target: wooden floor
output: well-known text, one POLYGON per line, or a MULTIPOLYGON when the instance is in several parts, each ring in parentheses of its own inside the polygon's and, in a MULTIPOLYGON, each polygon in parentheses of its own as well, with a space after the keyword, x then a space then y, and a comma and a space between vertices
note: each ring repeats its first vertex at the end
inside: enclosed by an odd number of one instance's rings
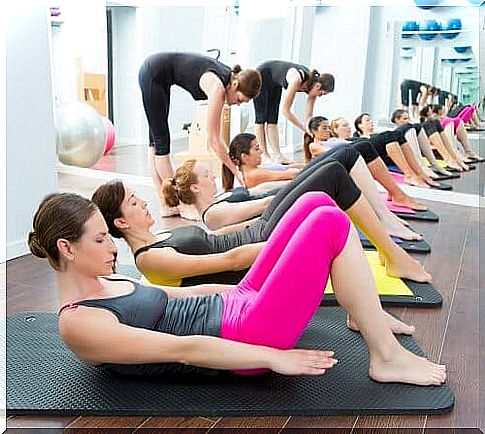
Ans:
MULTIPOLYGON (((389 310, 417 327, 416 339, 432 360, 446 364, 448 371, 448 383, 456 397, 456 405, 451 413, 441 416, 400 416, 304 417, 230 417, 216 418, 196 417, 192 418, 174 417, 68 417, 12 416, 7 419, 8 432, 15 432, 15 428, 117 428, 116 432, 133 432, 140 428, 188 428, 192 433, 221 432, 228 428, 261 428, 252 432, 288 432, 291 428, 296 432, 303 428, 322 428, 325 433, 330 428, 339 428, 338 432, 349 432, 361 428, 418 428, 440 433, 445 428, 456 427, 485 428, 485 393, 482 368, 482 383, 479 375, 480 361, 485 359, 485 347, 482 334, 480 347, 479 325, 485 326, 485 314, 479 319, 479 308, 485 313, 485 296, 479 297, 484 270, 479 270, 479 244, 484 245, 485 225, 480 220, 479 209, 428 201, 431 209, 440 215, 440 223, 413 222, 412 226, 432 245, 432 253, 428 255, 416 255, 433 275, 435 287, 440 290, 444 301, 441 309, 394 308, 389 310), (482 389, 482 404, 479 400, 480 385, 482 389)), ((29 255, 7 262, 7 315, 25 311, 55 311, 57 306, 53 273, 45 262, 29 255)), ((73 177, 63 175, 60 179, 60 190, 75 190, 88 196, 100 181, 86 180, 81 184, 73 177)), ((137 189, 143 197, 149 198, 149 204, 156 208, 156 200, 148 188, 137 189)), ((176 218, 170 218, 158 224, 159 228, 188 223, 176 218)))

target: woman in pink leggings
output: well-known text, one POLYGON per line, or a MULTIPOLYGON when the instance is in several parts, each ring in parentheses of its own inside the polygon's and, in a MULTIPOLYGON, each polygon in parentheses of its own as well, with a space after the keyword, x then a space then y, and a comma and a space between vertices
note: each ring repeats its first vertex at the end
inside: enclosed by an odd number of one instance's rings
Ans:
MULTIPOLYGON (((432 110, 433 112, 433 116, 440 121, 445 133, 448 137, 449 141, 453 144, 457 141, 462 145, 466 158, 465 163, 472 163, 479 160, 482 160, 478 153, 474 151, 469 140, 465 125, 467 118, 459 115, 453 118, 445 116, 443 110, 440 106, 434 106, 432 110)), ((467 106, 462 110, 464 111, 469 108, 471 109, 471 106, 467 106)))
POLYGON ((445 366, 435 364, 404 349, 392 333, 412 333, 414 329, 385 313, 380 305, 370 269, 355 231, 347 217, 324 192, 305 193, 278 223, 248 274, 237 286, 208 285, 180 288, 146 286, 125 277, 111 275, 115 263, 116 248, 108 233, 108 228, 100 212, 92 202, 76 194, 58 193, 45 197, 34 217, 33 230, 29 235, 29 247, 34 255, 47 258, 55 270, 60 305, 59 318, 59 331, 67 346, 82 360, 97 367, 131 375, 231 371, 237 374, 256 374, 269 370, 288 375, 320 375, 338 363, 332 351, 293 349, 320 304, 329 274, 339 302, 349 314, 348 326, 362 333, 370 352, 369 374, 374 380, 382 382, 400 382, 422 385, 439 385, 446 380, 445 366))

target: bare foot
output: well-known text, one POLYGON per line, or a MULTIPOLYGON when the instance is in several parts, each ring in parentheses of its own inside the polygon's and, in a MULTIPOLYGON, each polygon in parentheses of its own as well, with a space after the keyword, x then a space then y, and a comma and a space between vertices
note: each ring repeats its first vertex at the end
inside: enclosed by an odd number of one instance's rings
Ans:
POLYGON ((431 178, 427 178, 425 181, 428 185, 438 187, 440 184, 432 179, 431 178))
POLYGON ((405 175, 404 180, 404 182, 410 185, 415 186, 426 188, 430 188, 428 184, 423 180, 420 178, 413 176, 405 175))
POLYGON ((454 161, 449 161, 451 162, 447 162, 446 165, 451 168, 457 170, 461 172, 464 171, 463 167, 456 162, 454 161))
POLYGON ((395 236, 407 240, 421 240, 422 236, 402 224, 397 220, 385 219, 387 220, 382 220, 383 225, 391 236, 395 236))
POLYGON ((391 197, 391 200, 395 205, 400 206, 408 207, 414 210, 419 211, 425 211, 427 210, 427 206, 413 199, 406 195, 402 195, 404 196, 397 196, 391 197))
MULTIPOLYGON (((399 334, 412 335, 415 331, 415 327, 408 325, 396 318, 384 311, 383 311, 389 326, 391 330, 394 334, 399 334)), ((360 331, 359 328, 353 319, 349 316, 347 316, 347 327, 352 330, 358 332, 360 331)))
POLYGON ((398 245, 398 250, 396 250, 395 256, 392 261, 387 257, 385 257, 385 265, 387 276, 409 279, 418 282, 431 282, 432 276, 424 268, 419 261, 415 260, 401 248, 398 245))
POLYGON ((446 379, 446 369, 444 365, 436 364, 424 358, 414 354, 400 346, 394 351, 390 352, 388 359, 384 359, 373 352, 370 356, 369 376, 374 380, 378 382, 395 382, 426 386, 434 385, 438 386, 444 383, 446 379))
POLYGON ((445 169, 438 166, 439 167, 433 167, 433 171, 441 175, 445 176, 449 176, 453 175, 452 172, 450 172, 446 170, 445 169))

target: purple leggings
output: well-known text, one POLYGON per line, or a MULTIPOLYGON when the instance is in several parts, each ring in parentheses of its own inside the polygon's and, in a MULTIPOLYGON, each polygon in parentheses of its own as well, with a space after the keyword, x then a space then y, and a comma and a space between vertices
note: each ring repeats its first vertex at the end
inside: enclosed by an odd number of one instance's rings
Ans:
MULTIPOLYGON (((299 198, 281 219, 270 236, 265 247, 259 255, 246 276, 233 290, 223 294, 223 308, 221 330, 221 337, 235 341, 284 349, 293 348, 321 303, 333 260, 341 253, 347 241, 350 229, 350 221, 346 215, 327 194, 320 192, 308 192, 299 198)), ((265 372, 265 369, 232 371, 236 373, 249 375, 265 372)))

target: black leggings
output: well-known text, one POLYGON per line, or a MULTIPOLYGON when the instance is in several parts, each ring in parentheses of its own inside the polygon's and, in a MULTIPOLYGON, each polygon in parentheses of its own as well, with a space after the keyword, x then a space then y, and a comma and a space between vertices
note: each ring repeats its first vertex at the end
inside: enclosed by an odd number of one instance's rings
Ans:
POLYGON ((345 167, 339 162, 318 157, 307 165, 288 185, 281 189, 270 204, 262 214, 260 222, 263 226, 261 233, 263 237, 261 241, 266 240, 282 217, 294 203, 297 199, 307 192, 314 191, 323 191, 333 198, 341 209, 346 210, 352 206, 361 196, 361 192, 349 175, 345 167))
POLYGON ((376 151, 379 157, 383 160, 386 165, 394 165, 393 160, 389 156, 386 148, 389 143, 396 142, 400 145, 404 144, 405 140, 401 139, 405 136, 397 131, 384 131, 384 132, 377 134, 372 135, 368 140, 372 145, 376 151))
POLYGON ((148 123, 149 129, 149 145, 155 147, 155 155, 168 155, 170 152, 170 134, 168 120, 170 101, 170 84, 165 84, 155 80, 146 61, 142 66, 139 72, 139 83, 141 90, 144 108, 148 123))
POLYGON ((440 121, 435 119, 429 119, 422 123, 421 125, 428 137, 434 133, 438 132, 439 133, 444 131, 440 121))

